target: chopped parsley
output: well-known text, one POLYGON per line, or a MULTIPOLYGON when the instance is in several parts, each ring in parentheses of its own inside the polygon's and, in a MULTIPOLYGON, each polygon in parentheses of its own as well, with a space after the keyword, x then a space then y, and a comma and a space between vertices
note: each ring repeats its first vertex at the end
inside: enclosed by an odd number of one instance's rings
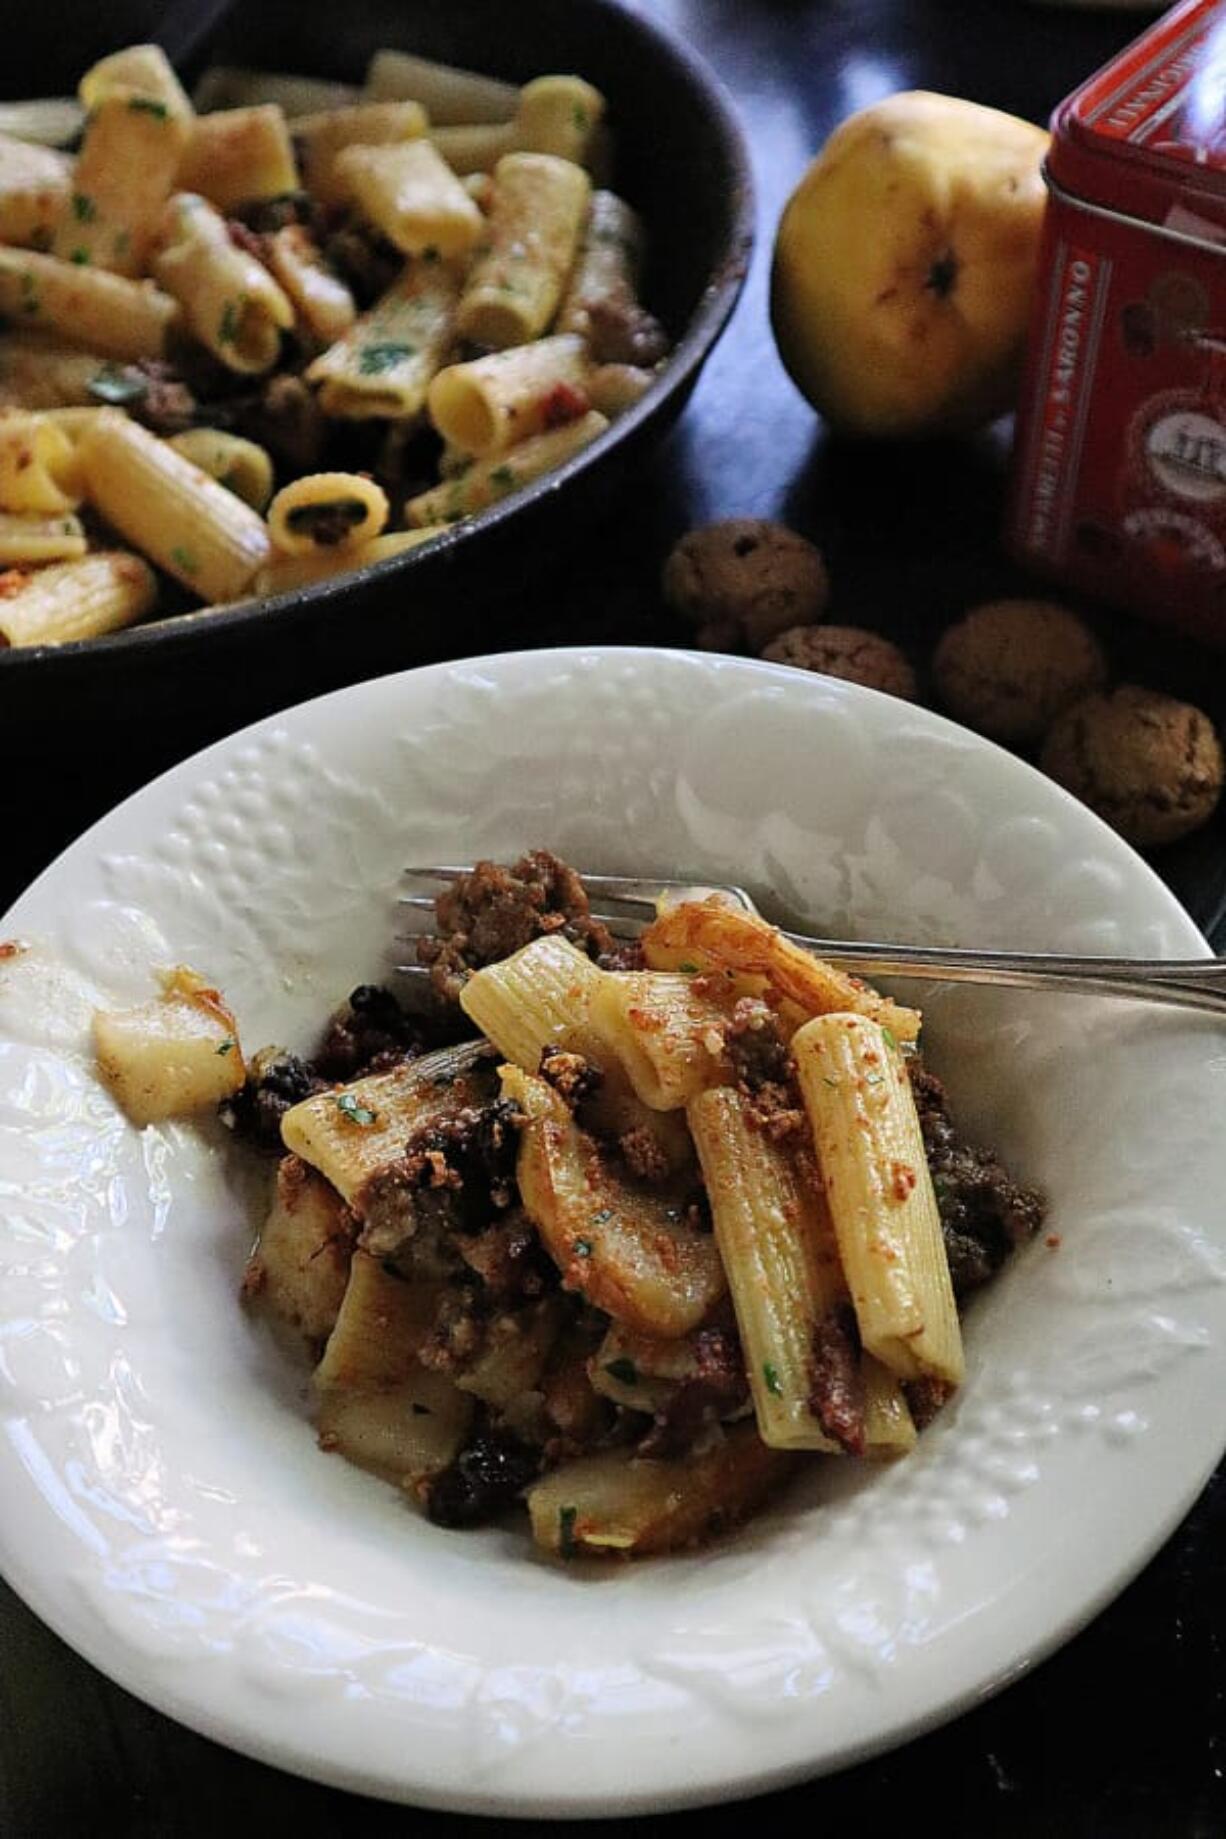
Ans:
POLYGON ((638 1383, 639 1376, 634 1362, 629 1357, 620 1357, 606 1364, 605 1371, 615 1378, 625 1384, 633 1386, 638 1383))
POLYGON ((829 1087, 837 1089, 840 1082, 836 1077, 828 1075, 823 1075, 823 1082, 829 1087))
POLYGON ((175 567, 190 576, 194 576, 199 570, 199 562, 197 558, 191 551, 181 546, 176 546, 170 550, 170 560, 175 567))
POLYGON ((680 972, 688 975, 695 975, 699 973, 699 967, 696 963, 689 961, 685 961, 679 964, 678 969, 680 972))
POLYGON ((580 1238, 573 1242, 572 1250, 575 1257, 586 1259, 591 1257, 593 1249, 591 1241, 580 1238))
POLYGON ((27 314, 33 315, 38 312, 40 304, 36 282, 32 273, 27 270, 22 273, 20 285, 21 299, 21 310, 27 314))
POLYGON ((416 349, 413 345, 402 342, 386 342, 367 345, 362 348, 359 358, 359 372, 363 375, 381 375, 394 368, 405 359, 414 355, 416 349))
POLYGON ((145 113, 150 115, 159 120, 166 120, 169 116, 169 111, 166 104, 154 98, 141 95, 129 97, 128 107, 132 112, 145 113))
POLYGON ((71 251, 70 260, 73 264, 82 266, 89 265, 91 258, 89 250, 83 247, 79 247, 71 251))
POLYGON ((421 260, 428 265, 436 265, 442 260, 440 251, 435 245, 429 245, 421 251, 421 260))
POLYGON ((71 199, 71 207, 74 218, 79 222, 93 222, 97 216, 97 207, 91 197, 84 193, 74 192, 71 199))
POLYGON ((516 474, 510 465, 503 464, 493 470, 490 475, 490 483, 504 489, 511 489, 516 484, 516 474))
POLYGON ((224 304, 219 322, 218 331, 219 342, 229 344, 236 342, 238 334, 240 303, 231 300, 224 304))
POLYGON ((575 1525, 577 1518, 577 1508, 572 1505, 559 1508, 559 1554, 564 1557, 573 1557, 578 1549, 575 1537, 575 1525))
POLYGON ((345 1092, 337 1095, 335 1102, 339 1111, 354 1124, 364 1128, 375 1124, 377 1113, 359 1102, 352 1093, 345 1092))
POLYGON ((889 1027, 882 1025, 881 1031, 887 1046, 896 1051, 899 1051, 899 1043, 897 1038, 889 1027))
POLYGON ((777 1370, 771 1362, 765 1362, 763 1368, 763 1375, 767 1389, 774 1397, 783 1397, 783 1391, 777 1370))
POLYGON ((148 379, 133 367, 105 364, 95 374, 87 386, 89 393, 105 403, 121 405, 140 400, 148 393, 148 379))
POLYGON ((590 119, 589 112, 583 104, 575 103, 572 113, 574 126, 581 131, 586 129, 589 125, 590 119))
POLYGON ((217 1056, 226 1056, 233 1050, 235 1043, 232 1038, 227 1038, 220 1043, 215 1051, 217 1056))

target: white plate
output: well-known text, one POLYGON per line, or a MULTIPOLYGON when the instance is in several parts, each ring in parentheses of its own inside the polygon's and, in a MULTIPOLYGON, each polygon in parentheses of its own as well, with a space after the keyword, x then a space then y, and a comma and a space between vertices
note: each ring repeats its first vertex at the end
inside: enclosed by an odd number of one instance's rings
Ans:
POLYGON ((127 1688, 212 1737, 301 1773, 372 1793, 461 1810, 563 1815, 679 1806, 775 1786, 896 1743, 999 1687, 1070 1634, 1123 1586, 1187 1510, 1226 1439, 1225 1037, 1211 1022, 1074 999, 927 992, 931 1051, 967 1121, 1049 1191, 1058 1250, 1036 1242, 970 1312, 966 1389, 907 1461, 887 1470, 821 1463, 762 1520, 707 1554, 591 1573, 537 1562, 519 1532, 448 1533, 423 1523, 388 1486, 318 1452, 305 1413, 303 1375, 236 1303, 250 1226, 227 1152, 193 1128, 131 1130, 96 1083, 80 1044, 92 994, 147 994, 149 963, 185 958, 221 980, 250 1043, 306 1044, 326 1007, 381 966, 400 865, 548 844, 582 865, 740 881, 812 923, 885 936, 1071 950, 1197 954, 1204 942, 1153 873, 1089 814, 1026 766, 936 717, 880 696, 775 668, 693 655, 614 650, 509 656, 424 670, 344 691, 252 728, 165 775, 89 832, 18 902, 3 931, 38 943, 0 975, 0 1563, 14 1586, 66 1640, 127 1688))

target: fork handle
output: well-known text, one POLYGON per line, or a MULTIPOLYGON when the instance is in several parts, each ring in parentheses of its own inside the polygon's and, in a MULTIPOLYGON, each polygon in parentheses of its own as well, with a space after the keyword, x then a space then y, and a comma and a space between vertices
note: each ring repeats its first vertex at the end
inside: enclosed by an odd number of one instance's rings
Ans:
POLYGON ((865 973, 1004 987, 1024 987, 1121 997, 1163 1005, 1226 1015, 1226 961, 1213 958, 1182 960, 1147 960, 984 951, 828 941, 787 932, 790 941, 830 962, 865 973))

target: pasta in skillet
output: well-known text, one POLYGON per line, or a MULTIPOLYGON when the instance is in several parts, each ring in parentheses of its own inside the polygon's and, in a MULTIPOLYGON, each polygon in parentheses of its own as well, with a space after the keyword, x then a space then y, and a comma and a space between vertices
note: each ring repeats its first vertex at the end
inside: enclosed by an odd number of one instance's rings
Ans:
POLYGON ((387 49, 373 58, 363 87, 218 67, 188 96, 160 49, 143 44, 104 57, 80 79, 81 114, 36 103, 7 111, 0 146, 0 587, 36 610, 39 569, 131 553, 146 565, 139 594, 85 595, 75 616, 63 617, 68 576, 53 580, 55 617, 10 618, 0 628, 0 646, 62 643, 98 635, 151 614, 304 587, 428 542, 569 461, 642 397, 668 348, 663 330, 637 298, 643 239, 631 206, 601 185, 612 159, 604 97, 578 74, 543 75, 519 87, 387 49), (80 493, 29 492, 3 458, 18 440, 39 453, 38 480, 69 470, 83 482, 80 493), (343 476, 345 504, 379 493, 383 514, 350 529, 341 517, 299 515, 343 476))
POLYGON ((639 1557, 701 1543, 753 1513, 808 1454, 838 1461, 903 1457, 963 1378, 960 1305, 1042 1221, 1043 1202, 957 1136, 942 1089, 914 1050, 920 1016, 815 959, 804 977, 773 927, 708 900, 663 913, 636 944, 618 946, 590 911, 581 879, 549 853, 536 850, 508 871, 483 862, 436 901, 436 932, 417 943, 432 995, 415 1015, 379 987, 356 988, 307 1061, 270 1047, 244 1060, 233 1018, 213 990, 201 1017, 201 979, 176 971, 160 1004, 97 1019, 101 1071, 138 1121, 217 1102, 232 1130, 269 1155, 272 1195, 243 1284, 247 1303, 299 1329, 312 1352, 319 1443, 402 1487, 442 1526, 473 1526, 525 1504, 536 1544, 556 1556, 639 1557), (173 1063, 173 1088, 160 1100, 157 1056, 173 1063), (693 956, 675 962, 680 929, 693 956), (198 1050, 189 1092, 181 1069, 198 1050))

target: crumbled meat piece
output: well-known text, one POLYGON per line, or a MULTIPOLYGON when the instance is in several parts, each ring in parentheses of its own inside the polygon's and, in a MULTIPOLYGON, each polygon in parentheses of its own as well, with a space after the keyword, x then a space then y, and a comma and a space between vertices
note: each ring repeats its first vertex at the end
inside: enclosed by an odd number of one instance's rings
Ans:
POLYGON ((417 961, 430 967, 433 987, 444 1000, 454 1002, 472 971, 509 956, 538 937, 558 932, 594 958, 612 950, 613 942, 606 928, 591 916, 587 894, 578 875, 547 850, 531 851, 509 870, 486 860, 478 863, 472 872, 447 888, 435 901, 439 934, 418 940, 417 961))
POLYGON ((848 1302, 834 1306, 815 1326, 812 1339, 810 1407, 827 1435, 849 1454, 863 1455, 865 1445, 865 1403, 863 1378, 860 1363, 860 1339, 854 1310, 848 1302))
POLYGON ((319 216, 317 208, 305 192, 283 194, 275 198, 257 200, 239 207, 230 221, 232 228, 235 218, 244 227, 259 234, 271 234, 286 227, 299 226, 311 231, 316 228, 319 216))
POLYGON ((588 347, 591 360, 594 364, 618 363, 649 369, 667 353, 668 340, 663 328, 648 311, 628 296, 592 300, 588 306, 588 347))
POLYGON ((432 1478, 425 1486, 425 1504, 428 1517, 435 1523, 447 1527, 468 1527, 487 1523, 511 1506, 541 1471, 541 1453, 508 1434, 485 1425, 479 1429, 449 1467, 432 1478))
POLYGON ((280 466, 292 473, 309 472, 318 468, 327 432, 325 419, 311 390, 300 377, 290 374, 275 374, 257 392, 226 405, 225 424, 268 449, 280 466))
POLYGON ((358 225, 347 223, 327 234, 323 243, 323 252, 327 260, 349 287, 359 307, 365 310, 392 285, 404 268, 404 257, 387 242, 371 235, 358 225))
POLYGON ((959 1298, 989 1280, 1014 1247, 1037 1232, 1046 1211, 1039 1193, 1015 1183, 993 1153, 972 1148, 959 1137, 951 1120, 944 1086, 914 1058, 909 1061, 909 1071, 937 1200, 954 1291, 959 1298))
POLYGON ((739 1090, 749 1102, 747 1120, 775 1142, 801 1133, 805 1127, 805 1115, 796 1077, 794 1062, 774 1012, 758 998, 740 998, 725 1032, 725 1044, 739 1090))
POLYGON ((222 1102, 219 1111, 220 1120, 237 1135, 267 1149, 281 1151, 281 1121, 287 1111, 314 1093, 326 1088, 326 1082, 318 1077, 307 1062, 276 1047, 261 1050, 250 1061, 247 1082, 237 1093, 222 1102))
POLYGON ((345 1008, 331 1019, 313 1061, 319 1073, 329 1081, 345 1082, 371 1072, 382 1071, 423 1051, 424 1042, 420 1023, 405 1012, 393 993, 380 985, 360 985, 352 991, 345 1008))
POLYGON ((659 1183, 667 1180, 671 1172, 669 1161, 656 1137, 648 1125, 638 1125, 619 1136, 618 1147, 631 1173, 647 1183, 659 1183))
POLYGON ((240 218, 231 216, 225 223, 230 242, 233 246, 262 263, 266 262, 266 250, 264 237, 240 218))
POLYGON ((369 1177, 355 1203, 365 1222, 361 1245, 375 1256, 405 1258, 417 1275, 447 1275, 459 1267, 460 1255, 451 1236, 480 1232, 516 1201, 515 1168, 521 1111, 511 1100, 497 1099, 485 1106, 468 1106, 444 1118, 432 1120, 410 1135, 401 1156, 369 1177))
POLYGON ((741 1408, 748 1398, 744 1359, 735 1325, 730 1321, 716 1321, 700 1330, 696 1338, 696 1375, 681 1382, 670 1398, 655 1415, 652 1426, 637 1448, 639 1454, 646 1457, 675 1457, 687 1454, 703 1432, 741 1408))
POLYGON ((596 961, 603 970, 628 972, 639 971, 648 968, 641 940, 614 941, 610 949, 597 954, 596 961))
POLYGON ((481 1281, 489 1295, 503 1301, 519 1297, 531 1300, 558 1286, 560 1277, 557 1267, 544 1251, 535 1228, 521 1208, 515 1208, 509 1214, 477 1232, 457 1236, 455 1243, 460 1256, 468 1267, 481 1281))
POLYGON ((456 1286, 446 1290, 442 1295, 432 1328, 419 1347, 417 1357, 422 1365, 432 1370, 457 1376, 470 1366, 482 1349, 486 1336, 488 1313, 484 1298, 471 1288, 456 1286))
POLYGON ((951 1384, 934 1377, 925 1377, 916 1380, 904 1382, 903 1389, 916 1429, 921 1431, 929 1425, 957 1389, 951 1384))
POLYGON ((194 425, 199 416, 195 395, 178 368, 160 359, 142 359, 131 363, 108 365, 98 378, 95 393, 104 401, 121 399, 130 416, 158 435, 166 437, 182 432, 194 425))
POLYGON ((578 1054, 565 1051, 557 1046, 547 1045, 542 1051, 539 1069, 540 1076, 558 1092, 572 1112, 586 1099, 593 1095, 603 1081, 603 1071, 578 1054))

